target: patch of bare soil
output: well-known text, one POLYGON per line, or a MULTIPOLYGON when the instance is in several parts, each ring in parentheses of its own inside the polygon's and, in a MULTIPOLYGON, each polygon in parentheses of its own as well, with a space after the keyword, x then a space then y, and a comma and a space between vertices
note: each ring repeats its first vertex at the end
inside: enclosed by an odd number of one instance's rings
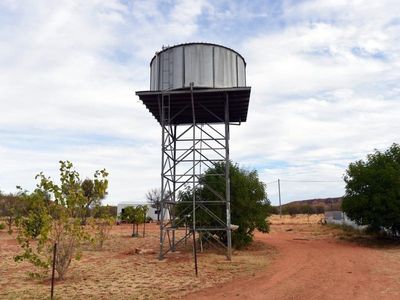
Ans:
POLYGON ((253 276, 238 276, 235 280, 219 286, 188 295, 186 299, 400 299, 400 245, 371 247, 356 243, 343 239, 343 233, 340 229, 315 224, 297 225, 273 225, 271 235, 256 234, 256 240, 276 249, 278 253, 273 262, 253 276))
MULTIPOLYGON (((111 232, 112 236, 105 244, 103 250, 99 251, 87 247, 80 261, 73 261, 64 281, 57 281, 55 289, 56 299, 167 299, 178 298, 201 289, 220 285, 235 278, 239 274, 251 277, 259 270, 266 267, 274 253, 274 249, 261 241, 256 242, 246 251, 235 251, 232 262, 227 261, 224 255, 218 252, 208 249, 199 254, 199 276, 195 277, 191 244, 189 240, 186 246, 182 245, 175 253, 168 254, 165 260, 159 261, 157 256, 159 241, 159 228, 154 224, 147 224, 146 229, 146 237, 131 238, 132 227, 128 225, 114 226, 111 232)), ((0 299, 42 299, 49 298, 50 292, 49 280, 34 280, 29 278, 27 274, 31 267, 28 263, 15 263, 12 258, 20 251, 15 239, 15 232, 12 237, 3 231, 0 235, 0 299)))

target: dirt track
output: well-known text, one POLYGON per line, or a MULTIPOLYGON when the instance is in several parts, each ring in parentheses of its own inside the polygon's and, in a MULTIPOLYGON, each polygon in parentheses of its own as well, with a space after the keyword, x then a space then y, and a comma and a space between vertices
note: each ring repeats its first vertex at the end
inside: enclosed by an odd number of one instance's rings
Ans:
POLYGON ((329 237, 317 238, 303 233, 295 232, 276 231, 268 235, 257 234, 255 238, 277 248, 278 253, 273 263, 253 277, 249 278, 241 278, 223 285, 189 295, 186 299, 400 299, 400 262, 397 249, 394 257, 388 255, 387 249, 376 249, 360 246, 347 242, 341 242, 329 237))

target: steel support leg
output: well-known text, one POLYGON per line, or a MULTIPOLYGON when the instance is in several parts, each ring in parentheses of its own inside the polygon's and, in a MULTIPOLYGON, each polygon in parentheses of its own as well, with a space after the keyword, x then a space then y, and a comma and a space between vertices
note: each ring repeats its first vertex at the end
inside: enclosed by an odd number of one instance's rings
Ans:
POLYGON ((228 260, 231 260, 232 251, 231 230, 231 222, 230 199, 230 170, 229 147, 229 99, 228 94, 226 94, 225 105, 225 171, 226 193, 226 223, 227 229, 226 227, 227 243, 227 256, 228 260))
POLYGON ((159 260, 163 259, 163 254, 164 232, 164 217, 165 204, 164 200, 165 196, 164 183, 164 169, 165 167, 164 162, 165 140, 165 117, 164 98, 162 94, 161 99, 161 127, 162 131, 161 152, 161 157, 162 155, 161 162, 161 192, 160 207, 161 213, 160 211, 161 216, 160 225, 160 247, 159 260))

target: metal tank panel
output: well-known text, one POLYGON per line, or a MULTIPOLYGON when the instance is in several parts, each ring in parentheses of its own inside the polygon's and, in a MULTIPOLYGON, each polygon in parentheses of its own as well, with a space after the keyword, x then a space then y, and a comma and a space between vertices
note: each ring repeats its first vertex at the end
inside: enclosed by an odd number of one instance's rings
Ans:
POLYGON ((156 54, 151 62, 150 90, 156 91, 165 90, 171 90, 191 87, 189 83, 194 82, 194 87, 209 88, 220 88, 245 87, 246 83, 245 62, 242 56, 233 50, 219 45, 202 43, 192 43, 174 46, 166 49, 156 54))
POLYGON ((209 46, 199 45, 191 45, 184 48, 185 71, 185 82, 183 87, 189 86, 190 82, 193 82, 195 87, 213 87, 213 48, 209 46))

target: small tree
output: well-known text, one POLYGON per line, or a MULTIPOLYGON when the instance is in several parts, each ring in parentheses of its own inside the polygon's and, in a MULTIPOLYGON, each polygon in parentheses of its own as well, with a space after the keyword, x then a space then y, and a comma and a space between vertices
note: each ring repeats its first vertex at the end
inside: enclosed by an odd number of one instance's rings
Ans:
POLYGON ((151 203, 151 207, 156 209, 157 215, 157 219, 158 223, 160 221, 161 205, 161 190, 159 189, 154 189, 156 188, 149 190, 146 194, 146 196, 147 200, 151 203))
POLYGON ((110 238, 110 233, 112 226, 115 222, 114 218, 110 217, 96 218, 94 218, 93 217, 88 219, 88 224, 90 225, 93 230, 95 235, 93 241, 93 243, 97 244, 99 249, 102 249, 105 241, 110 238))
POLYGON ((138 236, 137 229, 136 215, 136 211, 135 207, 131 206, 129 206, 124 208, 120 216, 121 221, 123 221, 129 224, 132 224, 132 237, 136 237, 138 236))
MULTIPOLYGON (((47 271, 51 261, 51 257, 48 253, 50 249, 48 244, 49 236, 51 232, 52 224, 52 218, 50 214, 50 210, 49 203, 46 202, 42 191, 37 189, 31 195, 24 192, 23 196, 28 204, 28 214, 22 217, 18 218, 16 224, 19 229, 17 239, 23 251, 22 253, 14 257, 15 261, 20 261, 27 260, 39 269, 47 271)), ((43 275, 40 271, 29 272, 30 275, 35 277, 43 275)))
POLYGON ((300 213, 300 209, 299 209, 298 205, 294 205, 291 204, 283 206, 282 211, 283 214, 286 215, 290 215, 291 217, 295 217, 296 215, 300 213))
POLYGON ((8 233, 12 235, 12 227, 16 219, 20 216, 26 212, 26 204, 23 198, 20 193, 12 194, 13 193, 5 194, 0 192, 0 215, 4 217, 8 228, 8 233))
POLYGON ((147 217, 148 207, 147 205, 141 205, 137 207, 138 211, 138 214, 142 217, 139 217, 139 222, 143 224, 143 237, 145 237, 145 225, 147 221, 147 217))
POLYGON ((110 238, 110 232, 112 227, 115 223, 115 218, 110 215, 110 208, 107 204, 107 206, 96 206, 93 210, 93 217, 89 218, 89 223, 91 227, 94 232, 94 236, 93 243, 98 245, 98 249, 102 249, 105 241, 110 238))
POLYGON ((144 223, 145 223, 146 220, 147 206, 143 206, 139 205, 135 207, 131 206, 125 207, 120 217, 122 221, 124 221, 127 223, 132 224, 132 237, 135 237, 139 236, 138 229, 139 224, 144 223))
MULTIPOLYGON (((17 223, 20 230, 18 237, 23 252, 15 257, 15 261, 27 260, 37 267, 41 267, 45 274, 48 269, 51 258, 51 250, 54 244, 57 243, 57 249, 55 267, 59 278, 63 279, 73 258, 79 259, 81 255, 80 246, 83 242, 91 239, 88 233, 82 225, 82 210, 85 206, 88 200, 83 191, 79 175, 73 168, 73 163, 60 161, 60 185, 55 184, 50 178, 46 177, 41 173, 35 177, 40 180, 35 191, 31 194, 23 194, 29 204, 28 211, 28 215, 20 218, 17 223)), ((108 182, 106 178, 108 174, 105 170, 95 171, 94 180, 96 187, 102 194, 106 193, 108 182)), ((34 275, 41 275, 35 271, 34 275)))
POLYGON ((383 153, 377 150, 373 153, 368 155, 365 161, 361 160, 351 163, 346 171, 344 178, 346 185, 346 192, 342 204, 342 208, 349 218, 353 220, 359 225, 367 225, 371 231, 379 231, 383 229, 389 230, 394 235, 400 235, 400 145, 394 144, 383 153))
POLYGON ((102 176, 102 171, 97 171, 94 176, 94 180, 87 178, 80 184, 85 198, 80 205, 81 210, 80 215, 83 224, 86 224, 86 220, 90 215, 90 208, 95 208, 101 206, 101 202, 107 194, 107 189, 108 183, 106 179, 104 180, 100 179, 99 176, 102 176))
POLYGON ((315 213, 315 209, 310 205, 308 204, 304 204, 306 205, 301 206, 302 213, 307 215, 307 223, 309 223, 310 214, 311 215, 315 213))
POLYGON ((315 213, 318 214, 323 214, 325 211, 325 207, 321 205, 317 205, 316 207, 315 205, 315 213))

